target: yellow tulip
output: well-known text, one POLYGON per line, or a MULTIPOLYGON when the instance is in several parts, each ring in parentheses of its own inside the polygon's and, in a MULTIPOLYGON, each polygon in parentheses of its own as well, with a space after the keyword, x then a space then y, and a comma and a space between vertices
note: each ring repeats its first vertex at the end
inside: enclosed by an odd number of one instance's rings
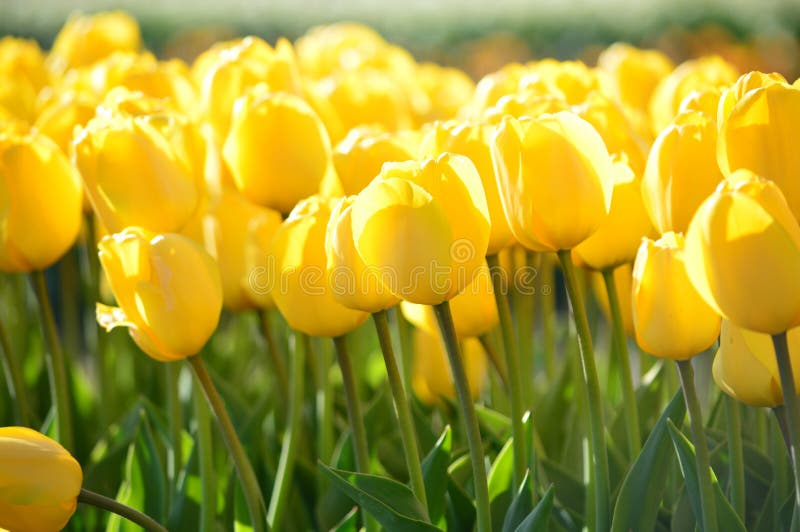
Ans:
POLYGON ((658 357, 676 360, 686 360, 708 348, 717 340, 720 328, 720 316, 704 300, 691 283, 687 274, 684 237, 668 231, 657 242, 645 238, 638 251, 632 274, 632 312, 637 343, 645 351, 658 357))
POLYGON ((223 294, 218 266, 212 257, 197 243, 187 237, 173 233, 157 234, 133 227, 102 239, 98 245, 100 261, 119 308, 97 303, 97 322, 108 331, 119 326, 125 326, 136 343, 146 354, 158 361, 173 361, 197 355, 215 330, 222 310, 223 294))
POLYGON ((641 181, 635 178, 634 173, 624 161, 615 161, 614 165, 615 179, 610 211, 597 230, 585 240, 572 249, 572 255, 577 265, 596 270, 606 270, 634 260, 642 238, 654 236, 654 230, 643 204, 641 181))
POLYGON ((518 89, 520 79, 529 71, 529 67, 516 63, 511 63, 504 66, 499 70, 486 75, 478 81, 471 100, 462 108, 461 113, 465 119, 480 119, 486 111, 497 103, 503 96, 516 94, 518 89))
POLYGON ((237 100, 230 131, 222 149, 223 159, 230 170, 236 186, 250 201, 286 214, 291 211, 300 200, 319 192, 323 183, 333 171, 330 139, 319 117, 304 100, 291 94, 265 92, 257 87, 237 100))
POLYGON ((3 82, 0 86, 0 106, 14 114, 17 118, 30 122, 35 118, 37 99, 40 90, 49 83, 49 75, 44 63, 44 56, 36 41, 11 37, 2 37, 0 41, 0 78, 3 82))
POLYGON ((461 108, 469 102, 475 90, 475 84, 465 72, 455 68, 443 67, 433 63, 422 63, 416 67, 416 81, 424 92, 428 101, 427 112, 418 118, 418 123, 425 123, 437 120, 448 120, 456 118, 461 108))
POLYGON ((13 133, 1 133, 0 138, 0 270, 11 272, 24 272, 43 269, 51 265, 69 250, 79 234, 82 216, 82 191, 80 177, 56 144, 41 134, 18 135, 13 133))
MULTIPOLYGON (((417 396, 423 403, 433 406, 442 403, 442 399, 455 400, 454 386, 443 344, 439 333, 433 334, 417 329, 414 334, 414 357, 412 383, 413 390, 417 396)), ((462 347, 461 351, 470 391, 474 399, 479 396, 485 384, 488 373, 488 364, 485 354, 479 341, 473 338, 468 338, 462 342, 462 347)))
POLYGON ((507 118, 501 123, 493 140, 493 158, 503 208, 514 236, 523 245, 536 251, 554 251, 573 248, 595 232, 607 215, 610 208, 614 172, 611 158, 601 137, 589 123, 571 113, 562 112, 533 119, 507 118))
POLYGON ((596 69, 591 68, 580 61, 559 61, 552 59, 545 59, 529 65, 529 71, 519 80, 519 91, 523 93, 530 84, 542 83, 549 93, 563 97, 568 104, 575 105, 583 103, 591 93, 601 90, 601 80, 596 69))
POLYGON ((792 140, 796 135, 800 118, 800 88, 781 83, 773 83, 749 92, 733 106, 728 116, 720 126, 717 154, 719 166, 726 176, 738 169, 744 168, 773 181, 780 187, 795 217, 800 220, 800 182, 797 178, 800 173, 800 154, 792 140))
POLYGON ((598 57, 597 65, 600 70, 608 74, 610 91, 619 102, 640 112, 647 112, 649 101, 659 82, 673 70, 674 66, 667 56, 660 51, 639 49, 624 43, 614 43, 603 51, 598 57))
POLYGON ((800 228, 781 191, 773 182, 758 177, 748 170, 738 170, 719 186, 717 190, 700 206, 688 229, 686 252, 688 273, 697 290, 720 314, 738 326, 761 333, 778 334, 800 323, 800 278, 797 274, 800 269, 800 228))
POLYGON ((46 135, 58 145, 65 154, 70 154, 76 126, 85 126, 94 116, 97 104, 94 99, 84 94, 69 91, 61 94, 56 94, 44 104, 34 124, 37 130, 46 135))
POLYGON ((712 118, 717 118, 719 105, 722 92, 717 86, 700 90, 694 90, 684 97, 680 104, 676 117, 683 113, 694 111, 704 113, 712 118))
MULTIPOLYGON (((632 298, 632 274, 633 262, 617 266, 613 272, 617 294, 620 305, 623 324, 626 335, 632 337, 636 336, 633 321, 632 298)), ((590 279, 593 292, 596 300, 608 323, 611 323, 611 317, 607 291, 603 276, 600 272, 592 272, 590 279)))
POLYGON ((685 232, 698 206, 714 189, 723 178, 716 162, 716 124, 711 116, 698 112, 687 112, 677 116, 674 122, 658 136, 649 154, 642 184, 644 204, 653 223, 661 234, 670 231, 685 232))
POLYGON ((715 115, 719 124, 723 124, 728 117, 735 106, 751 91, 777 84, 789 85, 785 77, 778 73, 764 73, 756 71, 752 71, 739 77, 736 82, 722 93, 720 97, 721 104, 716 107, 717 112, 715 115))
POLYGON ((204 170, 205 150, 203 141, 196 126, 180 115, 159 103, 140 94, 120 89, 110 92, 108 98, 95 117, 75 134, 73 159, 82 176, 90 202, 106 228, 116 233, 129 226, 139 226, 155 232, 173 232, 181 230, 203 205, 205 194, 204 170))
POLYGON ((22 427, 0 427, 0 528, 15 532, 58 532, 65 527, 76 509, 83 478, 83 474, 80 465, 59 443, 31 429, 22 427))
POLYGON ((86 66, 100 60, 116 51, 139 51, 142 45, 139 26, 134 18, 121 11, 99 13, 92 15, 78 15, 70 17, 56 36, 48 60, 53 71, 59 74, 70 68, 86 66))
POLYGON ((328 262, 325 249, 326 231, 335 201, 316 195, 300 201, 275 234, 272 243, 270 266, 275 271, 270 275, 275 284, 271 290, 276 305, 291 327, 311 336, 332 337, 340 336, 356 328, 368 318, 368 313, 348 308, 337 301, 329 281, 331 276, 327 266, 328 262))
POLYGON ((385 162, 401 162, 414 159, 417 148, 414 144, 412 136, 401 133, 390 133, 378 126, 363 126, 352 129, 347 135, 333 150, 333 163, 345 194, 357 194, 377 176, 385 162))
POLYGON ((506 115, 518 118, 528 117, 536 118, 543 114, 550 114, 568 110, 569 106, 565 99, 561 96, 541 93, 537 91, 527 91, 521 94, 506 95, 501 97, 496 103, 485 111, 483 118, 491 124, 499 124, 506 115))
POLYGON ((358 195, 352 207, 352 229, 356 250, 366 264, 392 272, 396 280, 395 294, 414 303, 434 305, 450 299, 467 286, 478 272, 485 256, 490 232, 488 208, 480 179, 473 163, 464 156, 446 153, 436 158, 420 162, 386 163, 378 178, 358 195))

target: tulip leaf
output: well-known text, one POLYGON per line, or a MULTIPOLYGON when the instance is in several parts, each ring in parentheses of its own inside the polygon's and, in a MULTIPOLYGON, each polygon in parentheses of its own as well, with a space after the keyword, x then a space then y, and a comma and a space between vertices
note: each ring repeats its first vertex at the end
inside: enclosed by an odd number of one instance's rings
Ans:
POLYGON ((184 467, 175 495, 167 523, 169 530, 199 530, 200 507, 202 496, 202 481, 199 475, 199 468, 197 452, 197 446, 193 446, 184 467))
POLYGON ((490 469, 488 477, 489 500, 492 501, 504 492, 510 489, 513 477, 514 458, 513 451, 513 438, 509 438, 498 454, 490 469))
POLYGON ((358 507, 354 506, 342 519, 340 522, 333 526, 330 530, 334 532, 359 532, 358 523, 358 507))
POLYGON ((448 476, 447 470, 450 460, 452 445, 452 430, 448 424, 432 449, 421 464, 428 505, 428 510, 431 522, 445 530, 445 498, 447 490, 448 476))
POLYGON ((547 477, 554 487, 556 497, 566 509, 574 515, 583 518, 586 506, 586 491, 583 483, 574 477, 560 465, 545 458, 541 458, 541 462, 542 468, 547 477))
POLYGON ((320 463, 320 467, 333 480, 332 484, 341 490, 376 519, 385 529, 400 532, 432 532, 440 530, 429 522, 424 508, 407 486, 391 479, 378 476, 338 470, 320 463))
POLYGON ((529 515, 524 519, 516 529, 515 532, 546 532, 549 528, 549 522, 553 507, 554 499, 554 491, 553 486, 550 486, 544 496, 529 515))
POLYGON ((622 532, 630 530, 652 530, 655 525, 665 486, 667 474, 673 461, 673 452, 667 422, 669 420, 679 423, 683 420, 686 410, 685 402, 680 390, 675 395, 665 409, 647 439, 642 450, 624 480, 620 490, 613 516, 612 525, 612 532, 622 532))
POLYGON ((502 528, 502 532, 514 532, 519 525, 533 509, 533 505, 532 484, 530 472, 527 471, 519 490, 510 505, 504 517, 502 528))
POLYGON ((471 498, 457 482, 451 477, 448 478, 448 488, 446 500, 447 506, 447 520, 448 530, 472 530, 476 519, 476 508, 471 498))
POLYGON ((476 413, 481 429, 481 433, 492 437, 501 442, 505 441, 511 430, 511 419, 501 413, 481 405, 477 404, 475 406, 476 413))

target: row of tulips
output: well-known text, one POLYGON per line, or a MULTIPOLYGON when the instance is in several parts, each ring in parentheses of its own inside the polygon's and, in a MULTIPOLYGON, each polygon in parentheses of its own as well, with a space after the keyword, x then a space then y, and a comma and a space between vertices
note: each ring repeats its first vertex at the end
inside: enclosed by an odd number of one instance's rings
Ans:
MULTIPOLYGON (((97 301, 96 320, 103 329, 126 328, 141 351, 165 365, 166 439, 172 480, 181 478, 184 431, 193 426, 202 495, 201 529, 221 523, 209 410, 216 421, 239 483, 226 512, 256 530, 323 526, 286 514, 303 473, 305 374, 314 372, 318 503, 327 487, 352 500, 361 512, 343 515, 342 531, 361 523, 367 530, 544 529, 656 529, 666 480, 671 438, 697 523, 706 532, 764 521, 747 512, 740 405, 726 398, 730 501, 719 489, 691 359, 718 344, 712 374, 724 393, 755 407, 773 407, 784 433, 794 471, 794 522, 800 521, 800 419, 789 330, 800 323, 800 161, 791 136, 800 118, 800 82, 790 83, 779 74, 740 73, 717 56, 693 59, 675 67, 665 55, 616 43, 601 54, 597 66, 551 60, 509 65, 475 83, 458 70, 420 63, 364 26, 345 24, 313 29, 293 44, 282 39, 273 47, 254 36, 214 45, 189 65, 143 52, 137 23, 121 12, 70 18, 46 54, 30 41, 6 37, 0 43, 0 269, 10 274, 30 273, 44 329, 52 415, 42 426, 60 445, 26 428, 0 428, 0 526, 13 532, 64 528, 80 501, 116 512, 151 530, 161 530, 143 498, 126 506, 81 487, 81 469, 72 457, 81 428, 73 411, 75 353, 64 353, 43 272, 75 248, 86 250, 89 293, 97 301), (224 307, 230 319, 260 311, 271 364, 270 421, 254 406, 247 424, 228 415, 232 404, 204 362, 224 307), (373 323, 390 398, 389 416, 397 433, 410 488, 389 478, 370 433, 361 367, 348 348, 369 318, 373 323), (545 375, 547 393, 573 397, 580 413, 568 430, 585 435, 582 504, 569 506, 557 455, 545 448, 559 423, 538 422, 534 375, 545 375), (592 315, 586 312, 586 275, 601 287, 599 299, 609 316, 624 446, 615 441, 593 346, 592 315), (657 423, 641 412, 646 383, 629 353, 628 335, 647 354, 675 361, 684 401, 670 401, 657 423), (558 308, 546 292, 564 283, 573 319, 561 357, 546 347, 561 324, 558 308), (335 460, 335 411, 329 343, 333 340, 347 419, 335 460), (421 436, 439 415, 453 419, 466 452, 456 459, 449 427, 434 446, 421 436), (197 400, 192 422, 183 419, 179 360, 191 367, 197 400), (272 422, 282 440, 266 466, 253 444, 272 422), (533 340, 532 280, 540 274, 541 336, 533 340), (492 414, 508 427, 496 454, 486 433, 492 414), (637 489, 650 480, 657 485, 643 508, 636 508, 637 489), (694 447, 679 430, 686 403, 694 447), (416 328, 411 350, 402 326, 410 322, 416 328)), ((35 426, 24 360, 2 328, 3 366, 17 424, 35 426)), ((101 391, 112 387, 100 335, 96 344, 101 391)), ((236 352, 241 367, 261 358, 236 352)), ((770 495, 779 510, 788 488, 770 495)), ((186 528, 179 508, 171 526, 186 528)), ((657 379, 669 381, 672 368, 662 368, 657 379)), ((774 476, 787 461, 775 457, 774 476)), ((58 294, 75 294, 67 282, 58 294)))

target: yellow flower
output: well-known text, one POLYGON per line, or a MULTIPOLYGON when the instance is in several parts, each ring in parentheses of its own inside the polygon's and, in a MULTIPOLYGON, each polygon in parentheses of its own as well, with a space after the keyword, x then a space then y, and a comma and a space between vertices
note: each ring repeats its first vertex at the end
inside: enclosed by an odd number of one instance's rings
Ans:
POLYGON ((488 209, 480 178, 472 162, 464 156, 446 153, 436 158, 420 162, 390 163, 384 165, 381 175, 358 195, 352 207, 352 228, 355 247, 365 264, 393 273, 396 285, 393 292, 409 302, 434 305, 450 299, 467 286, 478 272, 486 254, 490 231, 488 209))
POLYGON ((687 269, 692 282, 703 297, 723 316, 738 326, 758 332, 772 334, 780 333, 800 323, 800 278, 797 274, 800 269, 800 229, 780 189, 772 182, 758 177, 748 170, 739 170, 733 174, 701 205, 691 223, 686 238, 687 269))
POLYGON ((667 56, 660 51, 639 49, 624 43, 614 43, 600 54, 597 61, 597 65, 600 70, 608 74, 610 89, 617 101, 640 112, 647 112, 649 101, 659 82, 673 70, 674 66, 667 56))
POLYGON ((521 94, 514 94, 502 96, 496 103, 485 111, 483 118, 491 124, 499 124, 506 115, 518 118, 528 117, 536 118, 543 114, 550 114, 570 109, 564 97, 550 94, 543 94, 538 91, 528 90, 521 94))
POLYGON ((100 60, 116 51, 139 51, 142 45, 140 30, 136 20, 123 11, 97 13, 93 15, 78 15, 70 17, 56 36, 48 60, 53 71, 59 74, 70 68, 86 66, 100 60))
POLYGON ((0 270, 11 272, 24 272, 43 269, 51 265, 67 252, 78 236, 81 224, 82 191, 80 177, 61 150, 50 140, 42 134, 19 135, 11 133, 0 134, 0 270))
MULTIPOLYGON (((455 400, 455 391, 446 355, 439 333, 432 334, 423 330, 417 329, 414 334, 414 357, 412 383, 413 390, 419 399, 424 403, 432 406, 442 403, 442 399, 455 400)), ((479 396, 485 384, 488 373, 488 363, 480 342, 472 337, 463 341, 461 351, 471 394, 475 399, 479 396)))
POLYGON ((601 137, 589 123, 571 113, 563 112, 532 119, 507 118, 501 123, 493 140, 493 157, 500 195, 506 217, 514 235, 521 244, 536 251, 554 251, 573 248, 595 232, 607 215, 610 208, 614 172, 611 159, 601 137))
POLYGON ((316 195, 300 201, 278 230, 272 241, 270 265, 275 271, 270 275, 274 283, 272 294, 276 305, 291 327, 311 336, 332 337, 340 336, 356 328, 368 318, 368 313, 348 308, 337 301, 330 283, 331 274, 327 268, 328 261, 325 248, 326 232, 335 201, 316 195))
POLYGON ((85 126, 94 116, 97 104, 94 99, 84 94, 69 91, 60 94, 56 94, 44 104, 34 124, 37 130, 46 135, 58 145, 65 154, 70 154, 76 126, 85 126))
POLYGON ((237 187, 250 201, 286 213, 290 212, 300 200, 319 192, 324 182, 333 171, 330 139, 319 117, 303 99, 288 93, 270 93, 257 87, 237 100, 230 131, 222 149, 223 158, 230 170, 237 187))
POLYGON ((516 63, 510 63, 495 72, 485 75, 477 84, 471 100, 465 105, 461 112, 464 118, 475 119, 480 119, 486 111, 497 103, 503 96, 516 94, 520 79, 530 70, 526 66, 516 63))
POLYGON ((0 427, 0 528, 7 529, 11 532, 57 532, 64 528, 75 511, 83 477, 80 465, 59 443, 31 429, 22 427, 0 427))
POLYGON ((363 126, 352 129, 347 135, 333 150, 333 163, 342 185, 344 194, 357 194, 377 176, 385 162, 401 162, 414 159, 417 148, 414 144, 415 139, 411 134, 397 133, 389 133, 384 128, 377 126, 363 126))
POLYGON ((158 361, 173 361, 196 355, 216 329, 222 307, 223 297, 219 269, 213 258, 197 243, 187 237, 173 233, 157 234, 133 227, 102 239, 98 245, 101 264, 119 307, 111 307, 97 303, 97 322, 108 331, 120 325, 128 328, 132 338, 145 353, 158 361))
MULTIPOLYGON (((633 263, 626 263, 615 268, 613 272, 617 294, 620 305, 623 324, 626 335, 632 337, 636 336, 633 321, 632 298, 632 275, 633 263)), ((596 300, 608 323, 611 323, 611 317, 607 291, 603 276, 600 272, 592 272, 590 277, 592 289, 596 300)))
POLYGON ((425 123, 437 120, 448 120, 456 118, 461 108, 469 102, 475 90, 475 84, 466 73, 458 69, 445 67, 432 63, 422 63, 416 67, 416 81, 427 97, 428 103, 426 112, 417 119, 418 123, 425 123))
POLYGON ((685 243, 682 234, 667 232, 657 241, 646 239, 642 242, 633 268, 632 281, 632 299, 633 319, 637 343, 645 351, 658 357, 679 360, 689 359, 712 345, 719 335, 720 317, 704 300, 691 283, 686 270, 685 243))
POLYGON ((559 61, 552 59, 545 59, 529 65, 529 71, 519 80, 519 91, 523 93, 529 85, 542 83, 550 94, 561 96, 571 105, 578 105, 585 101, 590 94, 601 89, 601 82, 596 69, 588 67, 581 61, 559 61))
POLYGON ((19 119, 30 122, 35 118, 36 108, 36 98, 41 89, 48 84, 49 76, 44 63, 44 56, 36 41, 11 37, 2 37, 0 41, 0 78, 3 82, 0 86, 0 106, 11 112, 19 119))
POLYGON ((635 178, 634 173, 624 161, 615 161, 613 166, 615 174, 615 179, 610 211, 595 233, 572 249, 572 255, 577 265, 596 270, 606 270, 634 260, 642 238, 653 236, 654 230, 643 204, 641 181, 635 178))
POLYGON ((764 73, 756 71, 752 71, 739 77, 736 82, 722 93, 719 99, 721 105, 716 105, 717 114, 714 114, 721 125, 728 117, 735 106, 749 93, 754 90, 777 84, 789 85, 786 80, 780 73, 764 73))
POLYGON ((700 112, 687 112, 678 115, 673 123, 658 136, 649 154, 642 184, 644 204, 653 223, 661 234, 670 231, 685 232, 700 203, 712 192, 723 177, 716 162, 716 125, 712 117, 700 112))

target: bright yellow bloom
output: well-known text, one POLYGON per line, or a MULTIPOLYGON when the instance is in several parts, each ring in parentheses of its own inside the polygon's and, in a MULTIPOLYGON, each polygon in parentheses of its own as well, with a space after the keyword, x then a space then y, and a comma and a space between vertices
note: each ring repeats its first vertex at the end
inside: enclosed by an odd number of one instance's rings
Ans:
POLYGON ((83 475, 80 465, 59 443, 31 429, 22 427, 0 427, 0 528, 15 532, 58 532, 64 528, 75 511, 83 479, 83 475))
POLYGON ((311 336, 332 337, 340 336, 356 328, 368 318, 368 313, 348 308, 335 300, 329 280, 331 276, 327 266, 328 262, 325 249, 326 231, 335 201, 316 195, 300 201, 275 234, 272 244, 270 266, 274 269, 272 294, 276 305, 291 327, 311 336))
MULTIPOLYGON (((627 263, 619 266, 614 269, 613 274, 622 317, 623 325, 626 335, 632 337, 636 336, 633 321, 632 298, 632 263, 627 263)), ((590 277, 593 292, 596 300, 608 322, 611 323, 611 317, 607 291, 603 276, 600 272, 592 272, 590 277)))
POLYGON ((506 115, 518 118, 528 117, 536 118, 543 114, 550 114, 570 109, 564 97, 550 94, 543 94, 537 91, 529 90, 521 94, 503 95, 494 105, 485 111, 483 118, 491 124, 499 124, 506 115))
POLYGON ((102 239, 98 245, 100 261, 119 307, 111 307, 97 303, 97 322, 108 331, 119 326, 125 326, 136 343, 147 354, 158 361, 173 361, 196 355, 216 329, 222 308, 223 294, 218 266, 212 257, 197 243, 187 237, 173 233, 157 234, 133 227, 102 239))
POLYGON ((722 104, 716 107, 717 112, 715 115, 719 123, 723 124, 730 114, 735 106, 749 93, 754 90, 777 84, 789 85, 786 79, 780 73, 764 73, 756 71, 752 71, 739 77, 736 82, 722 93, 720 97, 722 104))
POLYGON ((11 37, 2 37, 0 41, 0 79, 4 80, 0 86, 0 106, 11 112, 19 119, 30 122, 35 118, 37 97, 40 91, 49 82, 49 75, 44 63, 44 56, 36 41, 11 37))
POLYGON ((87 66, 106 57, 116 51, 139 51, 142 46, 140 31, 138 24, 134 18, 120 11, 98 13, 93 15, 77 15, 70 17, 56 36, 48 60, 53 71, 59 74, 70 68, 87 66))
POLYGON ((686 270, 685 244, 683 235, 669 232, 656 241, 644 239, 637 255, 632 274, 632 300, 633 318, 637 342, 643 350, 658 357, 679 360, 689 359, 712 345, 719 335, 720 317, 704 300, 691 283, 686 270))
POLYGON ((673 70, 674 66, 667 56, 660 51, 639 49, 624 43, 614 43, 602 52, 598 58, 597 65, 599 69, 608 74, 610 89, 617 101, 640 112, 647 112, 649 101, 659 82, 673 70))
POLYGON ((50 140, 42 134, 19 135, 11 133, 0 134, 0 270, 11 272, 24 272, 43 269, 51 265, 67 252, 78 236, 81 224, 82 191, 80 177, 61 150, 50 140))
POLYGON ((529 71, 519 80, 519 91, 524 92, 528 86, 542 83, 549 94, 561 96, 571 105, 577 105, 583 103, 591 93, 601 90, 601 81, 597 70, 589 67, 580 61, 559 61, 552 59, 545 59, 528 65, 529 71))
POLYGON ((414 159, 418 148, 414 144, 415 137, 410 134, 387 132, 384 128, 377 126, 362 126, 351 130, 347 135, 333 150, 333 163, 339 178, 342 184, 343 192, 348 195, 357 194, 373 180, 379 173, 383 164, 387 162, 401 162, 414 159))
POLYGON ((416 69, 415 80, 427 97, 426 112, 417 118, 418 123, 425 123, 437 120, 448 120, 456 118, 461 108, 469 102, 475 90, 475 84, 466 73, 458 69, 445 67, 432 63, 421 63, 416 69))
MULTIPOLYGON (((437 331, 435 335, 419 329, 414 332, 414 356, 412 386, 415 393, 422 402, 429 405, 441 404, 443 398, 451 400, 455 399, 455 391, 444 346, 437 331)), ((479 396, 485 384, 489 370, 486 356, 478 340, 470 338, 463 341, 461 351, 470 391, 474 399, 479 396)))
POLYGON ((610 207, 614 176, 611 158, 601 137, 589 123, 571 113, 562 112, 533 119, 505 119, 499 127, 493 141, 493 156, 500 194, 505 214, 514 235, 521 244, 536 251, 554 251, 573 248, 595 232, 607 215, 610 207))
POLYGON ((688 229, 686 252, 688 273, 698 291, 720 314, 738 326, 758 332, 773 334, 780 333, 800 323, 800 228, 781 191, 773 182, 758 177, 748 170, 739 170, 733 174, 700 206, 688 229))
POLYGON ((694 111, 704 113, 710 118, 715 119, 718 115, 719 104, 722 93, 720 87, 710 87, 700 90, 694 90, 684 97, 680 104, 676 117, 683 113, 694 111))
POLYGON ((76 126, 85 126, 95 115, 97 103, 94 99, 84 94, 69 91, 60 94, 56 94, 44 104, 34 124, 37 130, 46 135, 56 143, 66 155, 70 154, 76 126))
POLYGON ((480 119, 487 110, 496 104, 503 96, 516 94, 520 81, 525 74, 529 72, 529 67, 516 63, 510 63, 495 72, 485 75, 477 84, 471 100, 463 108, 461 113, 465 119, 480 119))

